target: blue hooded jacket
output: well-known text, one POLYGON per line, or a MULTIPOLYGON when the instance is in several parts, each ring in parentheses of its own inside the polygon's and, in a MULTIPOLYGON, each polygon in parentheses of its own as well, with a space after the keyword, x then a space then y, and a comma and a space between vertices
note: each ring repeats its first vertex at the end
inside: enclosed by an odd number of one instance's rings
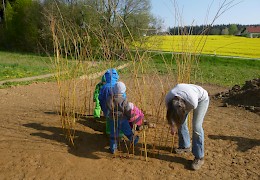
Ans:
POLYGON ((106 102, 108 98, 112 93, 112 90, 114 86, 117 82, 119 78, 119 76, 116 70, 117 69, 108 69, 105 74, 106 84, 104 85, 103 86, 100 91, 99 95, 98 99, 99 98, 101 108, 105 116, 109 115, 108 114, 108 110, 106 106, 106 102))

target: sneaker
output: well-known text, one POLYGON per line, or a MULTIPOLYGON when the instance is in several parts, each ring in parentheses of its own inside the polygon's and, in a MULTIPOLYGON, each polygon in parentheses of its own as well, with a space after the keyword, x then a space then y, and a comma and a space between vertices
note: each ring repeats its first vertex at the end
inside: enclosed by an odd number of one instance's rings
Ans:
POLYGON ((199 170, 204 163, 204 158, 196 159, 196 157, 192 163, 192 169, 195 170, 199 170))
POLYGON ((187 153, 191 152, 191 149, 189 148, 177 148, 176 150, 175 148, 175 153, 178 154, 187 153))
POLYGON ((109 148, 109 152, 110 150, 111 154, 115 154, 116 150, 117 149, 113 149, 109 148))
POLYGON ((113 144, 112 147, 109 148, 109 149, 112 154, 116 154, 115 153, 117 150, 117 145, 115 144, 113 144))

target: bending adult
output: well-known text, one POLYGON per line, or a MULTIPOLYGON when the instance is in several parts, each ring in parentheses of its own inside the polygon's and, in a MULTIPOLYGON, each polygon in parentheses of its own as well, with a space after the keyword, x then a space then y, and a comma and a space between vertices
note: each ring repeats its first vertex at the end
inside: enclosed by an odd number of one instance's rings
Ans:
POLYGON ((188 152, 190 152, 190 137, 188 128, 187 123, 187 118, 190 111, 193 110, 192 127, 192 152, 195 158, 190 167, 195 170, 199 170, 204 163, 204 131, 202 127, 205 115, 207 111, 209 104, 209 99, 208 92, 200 86, 192 84, 177 84, 174 88, 170 90, 166 96, 165 100, 167 109, 167 115, 166 115, 168 122, 171 127, 171 132, 174 136, 174 134, 178 133, 179 143, 179 147, 175 150, 177 154, 188 152))

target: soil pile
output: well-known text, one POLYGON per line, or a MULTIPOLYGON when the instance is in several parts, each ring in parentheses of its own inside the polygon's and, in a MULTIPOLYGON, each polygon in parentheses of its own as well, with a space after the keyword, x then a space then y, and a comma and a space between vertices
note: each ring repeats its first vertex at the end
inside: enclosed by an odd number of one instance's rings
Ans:
POLYGON ((245 85, 241 87, 238 85, 233 86, 231 89, 226 92, 217 93, 215 96, 215 98, 223 100, 224 106, 233 105, 245 108, 247 110, 249 110, 258 114, 259 116, 260 114, 260 78, 255 79, 251 80, 245 82, 245 85))

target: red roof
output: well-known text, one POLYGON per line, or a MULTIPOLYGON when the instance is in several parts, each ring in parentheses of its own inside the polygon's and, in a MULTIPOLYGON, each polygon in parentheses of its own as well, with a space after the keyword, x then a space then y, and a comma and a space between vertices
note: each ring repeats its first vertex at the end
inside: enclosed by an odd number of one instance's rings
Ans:
POLYGON ((260 33, 260 26, 255 26, 257 27, 251 26, 247 27, 246 30, 250 33, 260 33))

